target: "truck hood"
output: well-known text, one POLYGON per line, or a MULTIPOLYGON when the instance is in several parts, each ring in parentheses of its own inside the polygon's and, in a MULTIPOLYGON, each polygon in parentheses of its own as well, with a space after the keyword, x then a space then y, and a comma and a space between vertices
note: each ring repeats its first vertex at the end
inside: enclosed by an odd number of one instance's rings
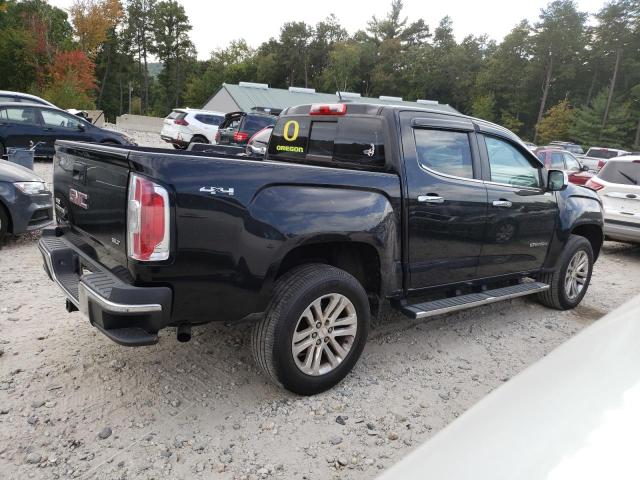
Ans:
POLYGON ((601 202, 596 192, 589 188, 581 185, 577 185, 572 183, 571 182, 563 192, 562 192, 564 196, 568 197, 573 196, 583 197, 590 198, 596 201, 601 202))
POLYGON ((42 178, 29 169, 8 161, 0 160, 0 181, 11 182, 45 182, 42 178))

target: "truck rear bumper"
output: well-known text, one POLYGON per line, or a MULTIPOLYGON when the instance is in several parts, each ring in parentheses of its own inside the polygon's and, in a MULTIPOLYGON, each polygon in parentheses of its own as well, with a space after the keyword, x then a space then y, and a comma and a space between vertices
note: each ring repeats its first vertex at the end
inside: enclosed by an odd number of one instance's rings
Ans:
POLYGON ((45 270, 49 276, 63 291, 72 310, 78 309, 89 318, 90 323, 115 342, 127 346, 141 346, 155 344, 158 340, 158 331, 169 324, 172 298, 172 291, 167 287, 135 287, 123 281, 106 268, 89 257, 64 236, 65 230, 60 227, 50 227, 43 230, 43 235, 39 242, 39 248, 43 257, 45 270))

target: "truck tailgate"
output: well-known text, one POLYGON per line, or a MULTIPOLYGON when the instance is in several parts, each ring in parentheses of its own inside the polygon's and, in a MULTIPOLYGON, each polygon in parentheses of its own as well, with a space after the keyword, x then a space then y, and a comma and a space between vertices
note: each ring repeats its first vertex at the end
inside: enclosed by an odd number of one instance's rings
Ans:
POLYGON ((126 251, 127 188, 129 173, 128 150, 109 146, 89 144, 84 148, 77 143, 71 144, 57 141, 54 162, 54 192, 57 217, 82 236, 94 250, 94 256, 107 264, 118 263, 125 266, 127 261, 126 251), (103 256, 110 256, 112 261, 104 261, 103 256))

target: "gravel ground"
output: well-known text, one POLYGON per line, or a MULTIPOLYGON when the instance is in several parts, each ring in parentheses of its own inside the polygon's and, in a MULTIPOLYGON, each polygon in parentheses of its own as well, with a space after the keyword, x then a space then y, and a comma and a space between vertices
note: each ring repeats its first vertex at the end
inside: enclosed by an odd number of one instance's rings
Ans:
MULTIPOLYGON (((492 390, 594 321, 640 292, 634 279, 640 278, 640 247, 607 241, 596 267, 587 297, 576 310, 564 312, 550 310, 525 297, 424 321, 413 321, 394 315, 375 324, 362 357, 351 376, 333 390, 311 398, 298 397, 268 383, 251 360, 248 329, 211 324, 195 329, 191 343, 177 344, 173 328, 162 332, 159 345, 131 349, 114 344, 88 324, 79 313, 66 313, 62 293, 45 277, 34 234, 11 238, 0 252, 0 478, 163 479, 219 478, 224 479, 371 479, 450 422, 492 390)), ((50 182, 51 164, 36 163, 36 170, 50 182)))

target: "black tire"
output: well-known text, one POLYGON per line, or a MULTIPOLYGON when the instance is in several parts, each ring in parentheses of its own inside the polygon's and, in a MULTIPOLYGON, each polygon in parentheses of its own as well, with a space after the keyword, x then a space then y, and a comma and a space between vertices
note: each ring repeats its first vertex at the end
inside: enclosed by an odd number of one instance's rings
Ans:
POLYGON ((358 281, 348 273, 337 268, 322 264, 307 264, 295 268, 285 274, 277 281, 272 298, 263 318, 254 325, 252 333, 252 348, 255 361, 271 380, 292 392, 303 395, 312 395, 326 390, 338 384, 351 370, 360 356, 365 345, 370 323, 370 309, 366 292, 358 281), (343 360, 328 373, 314 376, 306 374, 297 366, 292 349, 293 336, 300 317, 313 301, 321 297, 332 293, 344 296, 353 304, 357 317, 357 330, 350 349, 343 360))
POLYGON ((538 294, 538 300, 545 305, 560 310, 566 310, 574 308, 582 301, 588 289, 592 273, 594 261, 594 256, 592 247, 590 243, 586 238, 576 235, 571 235, 558 261, 555 271, 542 274, 539 278, 539 281, 549 284, 550 288, 545 292, 538 294), (588 259, 588 270, 583 288, 575 298, 569 298, 565 286, 565 281, 569 264, 574 256, 581 251, 585 252, 588 259))
POLYGON ((207 144, 211 143, 207 140, 207 138, 201 135, 195 135, 191 138, 190 143, 202 143, 207 144))
POLYGON ((0 243, 6 236, 10 230, 10 219, 8 213, 5 208, 1 203, 0 205, 0 243))

